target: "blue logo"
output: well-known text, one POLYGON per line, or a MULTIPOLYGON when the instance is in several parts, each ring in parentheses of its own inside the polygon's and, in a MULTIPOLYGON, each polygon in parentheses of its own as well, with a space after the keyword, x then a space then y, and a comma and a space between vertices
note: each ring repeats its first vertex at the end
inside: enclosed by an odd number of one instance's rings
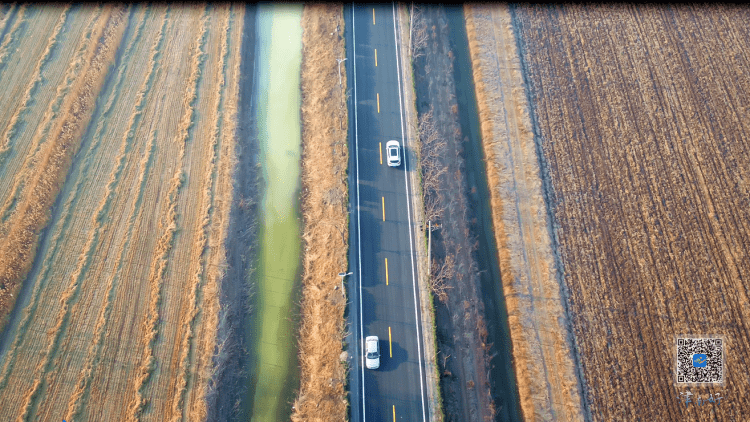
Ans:
POLYGON ((693 355, 693 367, 699 368, 703 368, 707 366, 707 356, 708 355, 704 354, 697 353, 693 355))

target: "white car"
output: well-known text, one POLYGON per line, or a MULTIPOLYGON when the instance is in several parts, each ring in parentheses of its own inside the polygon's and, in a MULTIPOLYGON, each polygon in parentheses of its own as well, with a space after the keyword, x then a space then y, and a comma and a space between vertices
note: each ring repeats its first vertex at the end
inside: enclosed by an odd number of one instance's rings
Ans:
POLYGON ((399 166, 401 163, 401 155, 400 151, 401 149, 398 141, 394 140, 389 140, 386 145, 387 161, 388 166, 395 167, 399 166))
POLYGON ((380 359, 379 340, 377 336, 367 336, 366 339, 366 344, 365 348, 366 366, 369 369, 378 369, 380 365, 380 359))

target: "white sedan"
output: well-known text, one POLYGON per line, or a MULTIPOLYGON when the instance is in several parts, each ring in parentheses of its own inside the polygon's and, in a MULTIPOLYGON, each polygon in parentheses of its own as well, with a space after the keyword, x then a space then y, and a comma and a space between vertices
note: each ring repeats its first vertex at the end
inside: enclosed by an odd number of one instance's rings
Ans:
POLYGON ((366 355, 366 367, 369 369, 378 369, 380 365, 380 359, 379 340, 377 336, 367 336, 366 339, 366 345, 365 349, 366 355))
POLYGON ((395 167, 399 166, 401 163, 401 152, 400 154, 401 149, 398 141, 394 140, 389 140, 386 145, 387 160, 388 166, 395 167))

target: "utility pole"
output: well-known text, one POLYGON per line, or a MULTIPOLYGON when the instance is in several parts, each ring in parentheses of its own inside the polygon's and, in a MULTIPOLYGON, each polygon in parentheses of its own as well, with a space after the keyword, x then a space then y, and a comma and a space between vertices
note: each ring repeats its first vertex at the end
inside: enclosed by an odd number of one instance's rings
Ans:
POLYGON ((431 221, 428 220, 428 275, 429 273, 428 278, 432 277, 431 276, 431 221))
POLYGON ((410 24, 409 45, 410 55, 410 57, 413 49, 412 44, 412 36, 413 20, 414 8, 414 4, 412 1, 411 7, 410 20, 410 24))
POLYGON ((341 277, 341 282, 342 296, 344 296, 345 298, 344 279, 345 277, 354 273, 352 272, 341 272, 337 275, 341 277))
MULTIPOLYGON (((347 60, 347 58, 343 58, 345 59, 336 59, 338 63, 338 73, 339 79, 340 91, 342 88, 342 82, 341 75, 340 66, 342 62, 347 60)), ((340 115, 340 130, 344 129, 343 128, 343 121, 340 115)), ((335 152, 335 145, 334 147, 334 154, 335 152)), ((337 26, 337 30, 338 32, 338 28, 337 26)))
POLYGON ((342 86, 342 82, 341 78, 340 65, 342 62, 348 60, 345 58, 343 59, 336 59, 338 63, 338 71, 339 81, 340 89, 342 86))

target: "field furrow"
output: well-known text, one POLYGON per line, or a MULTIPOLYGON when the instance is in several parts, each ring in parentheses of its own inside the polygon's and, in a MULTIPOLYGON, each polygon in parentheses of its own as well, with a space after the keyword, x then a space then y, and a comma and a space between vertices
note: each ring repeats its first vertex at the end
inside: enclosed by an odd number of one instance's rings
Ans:
MULTIPOLYGON (((2 177, 0 183, 6 187, 11 179, 22 194, 11 199, 6 196, 5 203, 12 202, 13 212, 6 215, 3 227, 3 240, 0 246, 2 253, 0 260, 0 278, 4 288, 0 295, 0 314, 4 319, 15 300, 13 295, 20 286, 20 281, 32 265, 38 233, 46 223, 49 209, 57 195, 60 183, 65 177, 69 167, 70 154, 77 149, 79 140, 77 137, 90 116, 91 108, 85 103, 93 93, 92 86, 82 86, 80 80, 76 85, 79 96, 69 96, 63 108, 75 112, 54 120, 47 119, 47 124, 54 127, 49 133, 50 142, 42 142, 38 135, 31 144, 37 144, 37 150, 18 162, 24 162, 24 168, 12 178, 2 177)), ((7 171, 10 164, 1 168, 7 171)))
POLYGON ((26 21, 26 16, 27 8, 25 4, 24 5, 18 6, 12 11, 7 14, 3 22, 2 36, 0 39, 0 77, 2 77, 3 71, 7 66, 8 58, 10 54, 11 44, 18 41, 21 38, 19 32, 23 30, 23 25, 26 21))
POLYGON ((217 169, 217 149, 219 138, 221 109, 225 85, 225 62, 227 54, 227 40, 229 20, 229 5, 224 5, 213 13, 220 23, 216 32, 211 34, 220 38, 218 43, 212 41, 209 35, 208 45, 216 47, 220 51, 207 51, 206 70, 200 91, 209 98, 204 101, 211 106, 200 108, 209 112, 203 116, 207 121, 197 120, 194 138, 198 147, 205 148, 206 153, 199 155, 204 159, 195 164, 204 164, 205 172, 202 177, 202 184, 199 196, 190 196, 199 206, 199 219, 194 220, 198 226, 191 230, 195 237, 189 261, 188 276, 190 292, 187 302, 187 310, 180 311, 180 321, 185 321, 183 334, 178 368, 176 372, 178 376, 171 418, 176 421, 185 419, 185 398, 192 383, 191 374, 195 373, 194 369, 194 334, 196 320, 199 313, 206 276, 206 252, 208 244, 208 231, 212 221, 212 208, 214 185, 217 169), (207 139, 205 146, 201 145, 201 139, 207 139))
POLYGON ((0 420, 205 420, 219 322, 219 287, 222 280, 236 157, 236 133, 244 7, 228 5, 137 5, 127 8, 108 5, 74 5, 62 7, 0 6, 0 53, 7 52, 7 60, 0 63, 0 81, 9 87, 0 91, 4 107, 0 111, 0 147, 5 147, 0 172, 0 308, 8 318, 8 327, 0 337, 0 420))
MULTIPOLYGON (((221 337, 222 325, 228 323, 227 315, 228 307, 220 307, 220 296, 228 297, 227 293, 221 289, 221 284, 229 277, 228 270, 229 249, 226 242, 230 225, 230 212, 235 196, 233 174, 236 170, 238 146, 237 137, 240 77, 241 51, 243 32, 247 30, 244 26, 246 8, 233 5, 230 9, 226 50, 223 73, 225 90, 221 104, 220 130, 217 148, 217 172, 215 176, 212 209, 212 226, 209 231, 206 270, 198 327, 194 343, 196 347, 194 358, 193 385, 187 396, 186 412, 193 417, 200 419, 210 419, 211 396, 216 394, 217 385, 215 375, 227 369, 221 364, 226 350, 225 338, 221 337)), ((240 304, 238 296, 230 299, 240 304)))
POLYGON ((20 106, 9 119, 7 124, 0 135, 0 165, 2 165, 5 157, 11 146, 12 139, 15 138, 19 118, 21 117, 28 108, 33 99, 38 88, 42 81, 42 74, 44 65, 48 63, 52 51, 56 44, 68 16, 69 8, 62 11, 58 21, 54 28, 50 37, 47 42, 45 50, 35 67, 31 72, 34 76, 26 86, 26 90, 22 98, 20 106))
POLYGON ((18 8, 18 4, 11 5, 3 5, 0 11, 0 41, 4 37, 7 29, 8 21, 13 15, 18 8))
MULTIPOLYGON (((178 148, 177 155, 178 164, 171 180, 167 198, 168 203, 166 214, 160 225, 164 230, 158 242, 151 265, 148 278, 150 289, 149 309, 144 326, 144 348, 142 360, 134 381, 135 396, 130 405, 128 420, 140 420, 148 402, 144 391, 148 386, 158 362, 155 352, 158 334, 172 341, 169 335, 160 331, 175 326, 172 313, 168 302, 170 298, 163 293, 182 297, 181 292, 163 291, 168 263, 174 248, 176 232, 179 224, 177 209, 179 197, 187 175, 191 169, 187 166, 186 151, 192 144, 191 131, 194 125, 197 92, 201 77, 201 69, 205 56, 204 45, 206 40, 208 9, 200 19, 198 32, 190 47, 190 55, 187 62, 190 68, 183 93, 181 108, 182 114, 172 144, 178 148), (171 311, 165 315, 164 309, 171 311)), ((168 341, 170 345, 178 345, 179 342, 168 341)), ((171 389, 165 392, 170 395, 175 393, 171 389)), ((182 213, 187 213, 190 209, 181 209, 182 213)), ((187 216, 183 217, 188 221, 193 221, 187 216)), ((167 374, 173 373, 172 368, 168 366, 170 370, 167 374)), ((174 259, 179 259, 175 253, 174 259)), ((189 11, 195 13, 196 9, 189 11)))
MULTIPOLYGON (((48 217, 45 208, 49 207, 56 198, 60 183, 67 174, 72 152, 78 149, 80 137, 92 114, 95 101, 108 70, 106 64, 114 53, 122 35, 124 24, 123 10, 111 8, 102 18, 95 33, 96 43, 92 43, 83 66, 82 76, 72 90, 72 94, 64 104, 65 115, 52 132, 52 139, 42 157, 36 176, 30 181, 26 198, 32 198, 38 202, 21 204, 18 221, 11 225, 9 246, 18 248, 14 255, 5 250, 5 254, 13 255, 11 259, 0 264, 0 268, 8 272, 17 271, 24 275, 30 266, 39 231, 46 223, 48 217)), ((73 279, 59 301, 60 310, 52 328, 46 332, 47 341, 36 344, 42 349, 41 358, 26 381, 32 384, 26 389, 17 387, 11 394, 21 394, 13 402, 21 404, 18 420, 29 420, 35 410, 39 394, 45 387, 44 375, 49 369, 52 357, 56 351, 67 317, 69 306, 77 291, 78 280, 73 279)))
MULTIPOLYGON (((76 51, 70 47, 66 52, 74 55, 69 63, 64 60, 69 58, 61 55, 55 61, 54 66, 50 66, 50 71, 60 66, 67 66, 64 78, 54 78, 58 84, 56 90, 46 89, 32 99, 31 95, 38 83, 50 77, 38 72, 36 80, 29 84, 25 97, 27 105, 23 105, 15 114, 11 116, 3 136, 8 138, 0 141, 2 152, 0 156, 0 198, 6 198, 0 211, 0 234, 7 235, 9 218, 18 205, 25 185, 43 153, 43 145, 50 137, 50 132, 61 117, 61 110, 71 88, 80 75, 84 58, 92 42, 91 36, 94 24, 100 18, 98 13, 94 19, 84 15, 79 19, 78 34, 71 34, 74 41, 77 37, 81 45, 76 51), (18 118, 23 110, 25 120, 41 122, 36 128, 30 127, 13 128, 17 123, 12 121, 18 118), (18 151, 10 150, 11 141, 11 135, 18 151), (32 102, 34 106, 28 107, 28 102, 32 102)), ((45 50, 44 56, 37 64, 37 70, 41 72, 43 64, 49 60, 49 50, 45 50)), ((46 84, 47 88, 55 85, 46 84)), ((49 41, 56 37, 50 37, 49 41)), ((54 28, 60 29, 59 25, 54 28)))
MULTIPOLYGON (((140 9, 133 18, 137 22, 141 22, 120 61, 125 63, 132 58, 136 46, 142 49, 150 42, 151 38, 140 41, 145 26, 148 32, 156 31, 150 56, 150 65, 143 78, 143 83, 140 90, 135 96, 135 102, 130 120, 123 136, 121 160, 116 171, 112 176, 112 181, 121 180, 117 177, 122 172, 125 163, 140 163, 136 168, 139 172, 137 191, 127 214, 128 225, 123 236, 119 236, 119 246, 114 250, 120 252, 113 274, 97 278, 106 278, 105 297, 93 330, 93 341, 88 348, 76 386, 67 403, 67 419, 74 420, 78 418, 85 406, 95 368, 101 356, 101 348, 106 332, 109 328, 114 288, 119 278, 124 262, 126 247, 132 236, 132 229, 138 206, 143 195, 145 176, 153 153, 154 137, 150 137, 151 143, 145 152, 133 147, 134 131, 140 122, 140 115, 146 98, 144 94, 148 90, 156 68, 156 56, 163 37, 163 31, 167 19, 145 19, 145 14, 151 10, 140 9)), ((120 68, 114 88, 111 93, 102 117, 114 112, 115 98, 119 97, 122 81, 129 66, 125 65, 120 68)), ((107 118, 101 118, 93 138, 100 139, 105 129, 107 118)), ((121 189, 113 190, 113 199, 121 198, 126 193, 121 189)), ((122 177, 124 185, 129 179, 127 172, 122 177)), ((114 188, 120 187, 118 182, 114 188)))
MULTIPOLYGON (((84 188, 84 183, 90 178, 78 176, 89 174, 93 165, 101 169, 100 163, 95 163, 95 155, 103 138, 102 133, 108 125, 104 124, 104 120, 99 120, 92 140, 84 141, 87 150, 81 153, 82 157, 72 171, 70 178, 75 181, 73 188, 63 193, 64 200, 59 213, 60 218, 53 227, 52 234, 46 244, 41 245, 40 253, 43 257, 41 268, 30 274, 29 278, 34 287, 29 304, 24 310, 22 319, 17 325, 17 333, 27 333, 29 325, 33 322, 38 306, 41 301, 40 294, 47 285, 46 281, 55 274, 52 270, 56 266, 63 265, 55 254, 64 249, 79 248, 83 246, 73 246, 70 242, 71 223, 75 214, 73 210, 78 207, 80 202, 86 200, 86 194, 79 194, 84 188)), ((0 390, 10 369, 15 361, 16 353, 19 349, 23 337, 17 336, 10 350, 10 358, 6 360, 0 380, 0 390)), ((112 92, 105 108, 104 115, 111 111, 116 92, 112 92)), ((77 227, 72 227, 73 233, 78 233, 81 229, 77 227)), ((113 124, 119 121, 114 119, 113 124)), ((118 78, 122 76, 120 71, 118 78)))

